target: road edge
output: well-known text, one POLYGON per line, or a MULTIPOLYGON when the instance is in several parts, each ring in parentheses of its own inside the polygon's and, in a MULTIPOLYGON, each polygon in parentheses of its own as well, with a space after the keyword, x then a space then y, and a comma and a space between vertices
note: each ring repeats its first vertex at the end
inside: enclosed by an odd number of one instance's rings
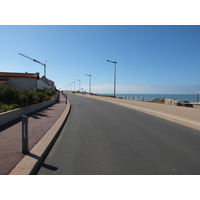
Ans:
POLYGON ((10 173, 9 175, 33 175, 37 173, 38 169, 41 164, 45 159, 56 141, 59 135, 62 130, 65 123, 69 115, 71 109, 71 105, 69 99, 67 99, 67 105, 65 109, 59 118, 55 123, 49 130, 39 141, 30 151, 16 166, 10 173))
POLYGON ((196 130, 200 130, 200 122, 194 121, 189 119, 183 118, 176 116, 168 114, 153 110, 153 109, 144 108, 139 106, 132 105, 124 102, 124 103, 116 101, 114 101, 108 97, 105 97, 110 99, 101 98, 97 98, 90 96, 85 96, 83 97, 96 99, 102 101, 103 101, 117 105, 129 108, 129 109, 133 109, 154 116, 170 121, 174 123, 180 124, 190 128, 192 128, 196 130))

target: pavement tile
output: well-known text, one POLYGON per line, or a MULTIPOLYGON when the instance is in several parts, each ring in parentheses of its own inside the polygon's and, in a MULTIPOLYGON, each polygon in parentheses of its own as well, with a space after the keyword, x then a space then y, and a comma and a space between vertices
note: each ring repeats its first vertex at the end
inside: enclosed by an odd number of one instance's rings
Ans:
MULTIPOLYGON (((15 120, 15 121, 2 126, 0 126, 0 175, 4 175, 9 174, 14 167, 22 160, 25 155, 22 152, 22 125, 21 120, 15 120)), ((55 123, 62 114, 66 107, 67 106, 65 98, 61 94, 60 96, 60 101, 57 103, 44 109, 37 112, 33 113, 29 116, 28 117, 28 128, 29 146, 29 150, 31 150, 34 146, 48 131, 55 123)))

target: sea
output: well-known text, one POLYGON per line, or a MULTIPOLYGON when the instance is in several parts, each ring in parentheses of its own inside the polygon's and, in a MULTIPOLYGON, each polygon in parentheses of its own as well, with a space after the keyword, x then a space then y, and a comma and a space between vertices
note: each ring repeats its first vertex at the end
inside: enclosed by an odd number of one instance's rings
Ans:
MULTIPOLYGON (((200 102, 200 98, 198 93, 198 101, 197 98, 197 94, 116 94, 116 98, 120 98, 133 100, 137 100, 142 101, 142 100, 147 101, 151 101, 157 98, 161 98, 172 99, 180 101, 187 101, 191 103, 196 103, 197 101, 200 102)), ((102 95, 114 95, 112 94, 99 94, 102 95)))

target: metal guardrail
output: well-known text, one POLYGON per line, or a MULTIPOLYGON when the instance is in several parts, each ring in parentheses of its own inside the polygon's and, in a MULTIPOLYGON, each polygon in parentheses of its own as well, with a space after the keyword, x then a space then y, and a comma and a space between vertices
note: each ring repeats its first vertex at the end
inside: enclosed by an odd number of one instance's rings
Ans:
POLYGON ((142 97, 136 96, 137 97, 131 96, 124 96, 122 97, 116 97, 118 98, 130 100, 137 101, 142 101, 149 102, 153 100, 153 99, 149 98, 151 97, 147 98, 149 97, 144 98, 146 97, 142 97))

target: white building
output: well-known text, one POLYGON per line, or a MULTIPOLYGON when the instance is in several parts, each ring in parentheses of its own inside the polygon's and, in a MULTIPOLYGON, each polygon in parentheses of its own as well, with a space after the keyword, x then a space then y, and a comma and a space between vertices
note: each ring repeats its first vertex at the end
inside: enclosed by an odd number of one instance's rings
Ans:
POLYGON ((9 84, 13 87, 15 87, 19 89, 23 89, 25 88, 31 90, 36 90, 37 88, 37 82, 39 79, 39 73, 16 73, 4 72, 0 72, 0 84, 1 86, 5 86, 9 84))
POLYGON ((49 88, 46 89, 52 89, 54 92, 56 89, 56 88, 55 84, 52 80, 48 79, 44 76, 39 80, 41 81, 38 81, 38 88, 41 88, 41 85, 44 89, 45 85, 44 87, 45 84, 49 86, 45 86, 49 88))
POLYGON ((40 78, 39 79, 38 81, 37 79, 37 88, 41 89, 46 88, 47 89, 51 89, 49 85, 40 78))

